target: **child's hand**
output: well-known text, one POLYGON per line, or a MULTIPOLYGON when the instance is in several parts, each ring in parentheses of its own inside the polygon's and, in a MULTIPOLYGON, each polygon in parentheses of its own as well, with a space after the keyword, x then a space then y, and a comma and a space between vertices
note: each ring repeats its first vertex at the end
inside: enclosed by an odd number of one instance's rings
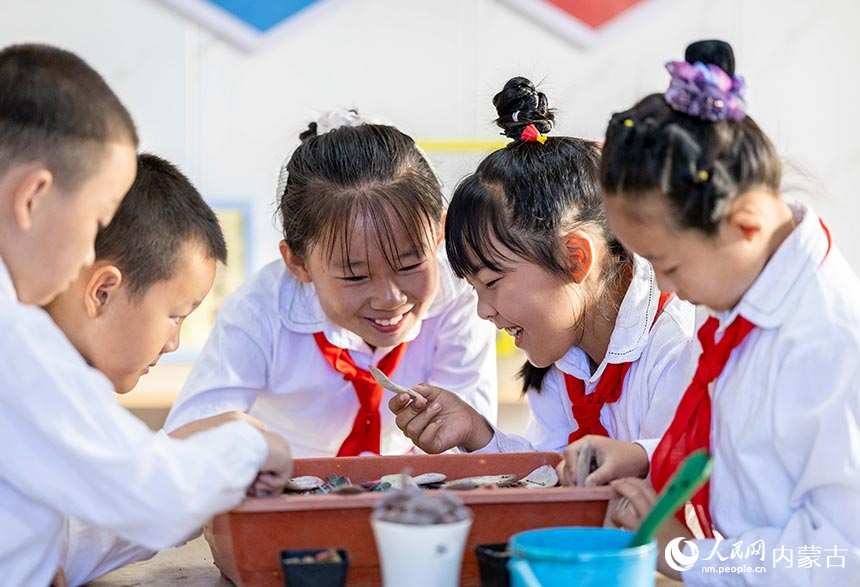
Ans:
POLYGON ((424 384, 419 384, 413 388, 423 397, 414 399, 404 393, 395 396, 389 402, 389 408, 396 416, 395 423, 416 446, 427 453, 436 454, 458 446, 468 451, 477 450, 487 445, 493 438, 493 429, 479 413, 457 395, 449 391, 424 384))
POLYGON ((213 428, 232 421, 246 421, 265 433, 266 428, 263 423, 245 413, 236 411, 231 411, 194 421, 188 423, 169 433, 170 437, 178 439, 186 438, 199 432, 213 428))
POLYGON ((268 472, 260 472, 251 487, 248 489, 247 494, 252 497, 266 497, 280 495, 290 478, 290 475, 279 474, 268 472))
MULTIPOLYGON (((651 510, 657 499, 657 495, 650 483, 642 479, 634 478, 625 478, 610 482, 611 487, 622 496, 624 505, 620 505, 612 514, 611 521, 620 527, 634 531, 638 529, 644 519, 651 510)), ((671 540, 680 537, 687 539, 694 538, 691 532, 675 516, 671 516, 657 533, 658 553, 662 554, 671 540)), ((665 575, 676 580, 682 580, 679 572, 669 567, 664 556, 658 556, 658 570, 665 575)))
POLYGON ((625 477, 643 477, 647 475, 649 468, 647 454, 641 446, 635 443, 621 441, 598 435, 587 435, 566 447, 563 452, 563 460, 557 467, 557 471, 561 485, 576 485, 576 468, 580 449, 587 443, 591 445, 596 463, 599 467, 588 475, 585 482, 585 486, 595 486, 604 485, 613 480, 625 477))
POLYGON ((258 476, 248 491, 249 495, 256 496, 277 495, 281 493, 286 483, 291 477, 293 466, 293 461, 288 443, 285 439, 276 434, 264 431, 263 434, 266 440, 268 447, 267 459, 261 467, 258 476))

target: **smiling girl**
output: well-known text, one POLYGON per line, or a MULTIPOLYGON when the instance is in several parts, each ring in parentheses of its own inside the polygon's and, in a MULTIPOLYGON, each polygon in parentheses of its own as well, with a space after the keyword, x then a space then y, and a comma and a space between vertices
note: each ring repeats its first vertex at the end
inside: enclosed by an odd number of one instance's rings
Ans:
POLYGON ((443 201, 440 185, 428 162, 410 137, 391 126, 370 123, 350 110, 327 115, 301 135, 302 142, 282 169, 278 192, 284 239, 280 244, 281 260, 266 267, 225 301, 210 337, 165 425, 168 431, 198 419, 229 411, 246 411, 289 440, 295 457, 348 456, 364 453, 402 454, 412 449, 412 443, 397 430, 392 413, 378 408, 393 395, 379 388, 366 369, 372 364, 400 382, 426 382, 451 389, 492 422, 496 416, 496 369, 493 331, 475 315, 475 294, 452 274, 443 251, 438 253, 442 238, 443 201))
MULTIPOLYGON (((427 401, 400 394, 389 403, 399 426, 422 449, 435 453, 457 446, 469 451, 563 450, 570 442, 588 435, 597 449, 608 437, 626 440, 659 437, 671 421, 687 371, 683 368, 693 329, 693 307, 658 290, 653 270, 647 262, 625 251, 607 229, 598 183, 599 151, 597 144, 580 138, 543 136, 552 129, 554 116, 543 93, 538 92, 528 79, 512 78, 494 98, 498 124, 513 142, 483 159, 475 173, 465 179, 455 190, 446 220, 446 246, 455 272, 477 290, 479 316, 512 335, 528 359, 521 372, 532 416, 525 438, 500 432, 454 394, 434 387, 419 386, 427 401)), ((561 467, 563 481, 572 476, 565 466, 561 467)))

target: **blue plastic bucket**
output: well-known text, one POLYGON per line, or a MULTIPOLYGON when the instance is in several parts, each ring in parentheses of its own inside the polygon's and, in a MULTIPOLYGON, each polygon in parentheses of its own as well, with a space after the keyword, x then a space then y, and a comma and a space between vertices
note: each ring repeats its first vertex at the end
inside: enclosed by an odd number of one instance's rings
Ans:
POLYGON ((514 534, 510 542, 511 559, 508 563, 512 587, 545 587, 558 586, 597 587, 654 587, 656 582, 657 548, 656 542, 634 548, 626 548, 633 536, 632 532, 616 529, 600 528, 560 527, 534 530, 514 534))

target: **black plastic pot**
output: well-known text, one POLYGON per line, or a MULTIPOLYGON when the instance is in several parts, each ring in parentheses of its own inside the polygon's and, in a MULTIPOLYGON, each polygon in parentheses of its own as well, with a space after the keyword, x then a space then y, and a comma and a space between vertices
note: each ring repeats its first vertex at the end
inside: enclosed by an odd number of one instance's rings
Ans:
POLYGON ((280 551, 281 566, 283 571, 285 587, 343 587, 346 583, 349 560, 348 550, 336 549, 341 559, 337 562, 326 561, 318 562, 288 562, 288 560, 296 558, 300 561, 306 556, 316 557, 317 554, 333 549, 311 549, 307 550, 284 550, 280 551))
POLYGON ((497 543, 495 544, 480 544, 475 546, 475 552, 478 563, 480 582, 481 587, 510 587, 510 581, 508 571, 506 566, 510 556, 507 543, 497 543))

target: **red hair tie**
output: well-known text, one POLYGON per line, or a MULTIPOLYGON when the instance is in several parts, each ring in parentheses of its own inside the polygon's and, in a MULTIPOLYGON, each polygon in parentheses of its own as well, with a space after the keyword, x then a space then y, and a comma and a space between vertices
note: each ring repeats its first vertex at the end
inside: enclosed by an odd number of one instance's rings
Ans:
POLYGON ((547 138, 545 135, 540 134, 540 133, 534 124, 530 124, 524 128, 521 134, 521 140, 525 142, 538 142, 542 144, 546 142, 547 138))

